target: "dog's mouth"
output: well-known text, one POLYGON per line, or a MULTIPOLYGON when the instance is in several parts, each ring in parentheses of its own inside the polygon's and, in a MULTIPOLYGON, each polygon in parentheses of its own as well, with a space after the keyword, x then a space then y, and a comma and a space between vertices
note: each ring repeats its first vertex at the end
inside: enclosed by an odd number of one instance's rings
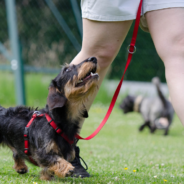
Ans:
POLYGON ((79 87, 83 86, 89 81, 96 79, 100 78, 99 77, 98 73, 96 73, 97 68, 96 67, 96 66, 91 70, 82 78, 76 83, 75 87, 79 87))

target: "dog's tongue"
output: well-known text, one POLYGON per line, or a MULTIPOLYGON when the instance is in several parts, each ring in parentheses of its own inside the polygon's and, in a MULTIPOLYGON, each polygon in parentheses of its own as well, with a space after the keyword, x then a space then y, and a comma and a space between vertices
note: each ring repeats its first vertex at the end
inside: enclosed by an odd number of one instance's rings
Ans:
POLYGON ((99 74, 97 73, 92 73, 91 71, 90 75, 88 75, 85 79, 84 77, 83 81, 88 79, 94 76, 97 76, 99 74))
POLYGON ((94 76, 98 76, 98 73, 92 74, 94 73, 90 72, 92 73, 87 76, 82 80, 76 84, 77 87, 81 86, 90 78, 94 76))
POLYGON ((85 78, 84 77, 83 81, 89 79, 91 76, 91 74, 89 75, 85 78))

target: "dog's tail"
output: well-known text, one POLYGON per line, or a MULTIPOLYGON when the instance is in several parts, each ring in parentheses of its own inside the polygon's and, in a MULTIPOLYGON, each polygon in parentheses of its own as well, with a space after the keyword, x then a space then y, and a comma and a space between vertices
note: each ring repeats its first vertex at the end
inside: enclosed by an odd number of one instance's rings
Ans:
POLYGON ((152 80, 152 83, 155 84, 159 98, 160 98, 165 108, 167 107, 167 100, 163 94, 160 88, 160 81, 158 77, 154 77, 152 80))

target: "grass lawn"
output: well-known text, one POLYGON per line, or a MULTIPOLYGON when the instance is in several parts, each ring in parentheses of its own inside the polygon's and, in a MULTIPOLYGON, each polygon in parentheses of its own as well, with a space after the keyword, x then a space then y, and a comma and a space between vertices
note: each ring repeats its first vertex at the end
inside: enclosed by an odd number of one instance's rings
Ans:
MULTIPOLYGON (((48 182, 39 180, 39 174, 40 168, 34 166, 28 163, 29 171, 27 174, 21 175, 17 174, 12 168, 13 164, 12 153, 8 149, 0 147, 0 184, 33 184, 33 182, 39 183, 69 183, 77 184, 100 183, 108 184, 117 183, 136 184, 141 183, 146 184, 173 183, 177 184, 184 183, 184 147, 183 143, 184 135, 184 129, 176 116, 168 136, 166 137, 163 136, 163 131, 158 131, 152 136, 146 128, 142 133, 138 132, 138 128, 142 122, 142 119, 140 115, 136 113, 131 113, 125 116, 118 107, 119 102, 123 97, 119 97, 116 105, 106 125, 96 137, 89 141, 79 141, 78 145, 80 146, 81 152, 81 156, 86 162, 89 168, 88 170, 91 175, 91 178, 80 179, 72 178, 60 179, 56 178, 52 181, 48 182)), ((26 96, 27 105, 34 107, 44 107, 48 93, 48 86, 50 82, 56 75, 26 74, 25 78, 26 96)), ((111 98, 103 87, 103 84, 90 111, 89 116, 84 125, 81 134, 84 138, 85 137, 92 133, 103 119, 107 110, 111 98), (103 103, 107 105, 100 105, 99 102, 103 103)), ((14 106, 15 102, 14 77, 11 72, 0 72, 0 104, 5 107, 14 106)))
MULTIPOLYGON (((101 183, 108 184, 117 183, 136 184, 141 183, 145 184, 152 183, 150 184, 167 183, 184 183, 184 146, 183 142, 184 136, 184 129, 176 116, 168 136, 163 136, 163 131, 158 131, 153 135, 150 134, 146 128, 142 133, 138 132, 138 128, 142 121, 140 115, 136 113, 129 114, 125 116, 116 106, 106 125, 98 135, 93 139, 89 141, 79 141, 79 145, 81 150, 81 156, 87 163, 89 168, 88 170, 91 175, 91 178, 80 179, 72 178, 60 179, 56 178, 52 181, 41 181, 39 178, 39 174, 40 168, 34 166, 30 164, 26 164, 29 166, 29 173, 22 175, 17 174, 12 168, 13 165, 12 152, 5 148, 0 148, 0 184, 24 184, 26 183, 33 184, 33 182, 39 183, 48 183, 52 184, 57 183, 83 183, 87 184, 92 183, 101 183)), ((84 124, 81 135, 85 137, 92 133, 102 120, 107 110, 107 106, 95 104, 90 110, 89 117, 84 124)))
MULTIPOLYGON (((27 106, 44 108, 43 107, 45 106, 48 93, 48 88, 51 81, 53 79, 58 75, 56 74, 51 74, 53 75, 45 74, 26 73, 25 76, 25 88, 26 104, 27 106)), ((15 78, 12 72, 2 72, 1 70, 0 75, 0 105, 4 106, 5 107, 15 106, 16 102, 15 87, 15 78)), ((102 86, 96 98, 94 103, 104 103, 108 104, 108 103, 111 99, 111 95, 107 93, 107 90, 103 88, 103 83, 102 86)))

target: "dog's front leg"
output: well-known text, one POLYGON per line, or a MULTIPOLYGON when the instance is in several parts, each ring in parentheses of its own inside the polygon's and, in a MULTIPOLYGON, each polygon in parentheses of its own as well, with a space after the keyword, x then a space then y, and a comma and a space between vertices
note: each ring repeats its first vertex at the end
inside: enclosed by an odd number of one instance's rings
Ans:
POLYGON ((150 130, 151 133, 154 133, 155 132, 157 128, 154 126, 152 126, 150 130))
POLYGON ((75 151, 73 147, 71 151, 68 155, 67 153, 67 161, 70 162, 74 160, 75 156, 75 151))
POLYGON ((57 158, 55 157, 56 158, 51 158, 44 163, 48 163, 49 164, 44 165, 46 166, 39 165, 44 168, 43 169, 40 174, 41 174, 40 179, 43 180, 51 180, 55 174, 57 176, 60 178, 63 178, 67 176, 69 176, 73 174, 74 167, 71 164, 61 157, 56 156, 58 157, 57 158), (51 164, 47 162, 49 161, 53 162, 50 160, 53 160, 54 162, 55 163, 51 164))
POLYGON ((54 174, 54 173, 48 170, 48 168, 43 168, 43 169, 40 173, 40 179, 43 180, 51 180, 53 178, 54 174))
POLYGON ((37 163, 40 164, 38 165, 44 169, 41 171, 41 175, 40 179, 44 180, 48 180, 52 179, 53 175, 55 175, 61 178, 64 178, 65 176, 69 176, 73 173, 74 167, 62 157, 62 155, 60 152, 60 150, 55 142, 56 141, 50 141, 47 145, 45 149, 39 149, 36 153, 35 158, 37 158, 37 163))
POLYGON ((139 127, 139 131, 142 131, 145 127, 146 126, 150 127, 148 128, 151 129, 150 125, 150 121, 147 121, 139 127))
POLYGON ((170 124, 165 130, 164 136, 165 134, 165 136, 168 135, 169 128, 170 124))

